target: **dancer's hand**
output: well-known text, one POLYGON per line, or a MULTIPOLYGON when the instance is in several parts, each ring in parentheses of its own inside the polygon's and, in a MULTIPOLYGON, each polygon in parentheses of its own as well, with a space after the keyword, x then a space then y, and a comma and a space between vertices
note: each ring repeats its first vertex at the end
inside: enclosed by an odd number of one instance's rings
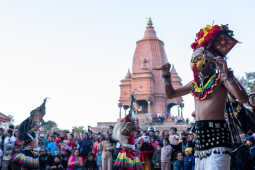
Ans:
POLYGON ((219 56, 217 58, 216 56, 216 61, 215 61, 217 66, 221 73, 226 74, 228 74, 228 68, 226 60, 219 56))
POLYGON ((170 63, 166 63, 168 64, 164 64, 162 67, 162 71, 163 75, 168 75, 170 71, 171 65, 170 63))
POLYGON ((167 63, 162 66, 153 68, 153 70, 162 70, 164 76, 165 75, 169 74, 169 72, 171 67, 170 63, 167 63))

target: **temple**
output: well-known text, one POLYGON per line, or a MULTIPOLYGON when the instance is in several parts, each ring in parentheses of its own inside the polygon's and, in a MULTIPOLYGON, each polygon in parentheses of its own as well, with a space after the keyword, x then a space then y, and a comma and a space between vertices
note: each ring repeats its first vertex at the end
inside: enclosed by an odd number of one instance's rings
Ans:
MULTIPOLYGON (((130 104, 130 95, 134 93, 136 98, 138 107, 136 115, 140 122, 144 122, 145 121, 150 122, 157 121, 163 119, 165 120, 171 118, 171 109, 174 105, 178 107, 178 117, 182 117, 183 101, 181 97, 175 98, 170 100, 166 97, 164 84, 162 76, 161 71, 152 70, 155 67, 160 66, 168 62, 166 54, 164 48, 164 43, 158 38, 154 29, 153 24, 151 19, 149 19, 147 25, 144 35, 143 39, 136 42, 136 48, 134 53, 133 60, 132 71, 129 70, 123 80, 121 80, 120 89, 120 97, 119 101, 120 113, 121 118, 121 108, 124 108, 125 114, 128 109, 130 104)), ((182 87, 181 79, 178 75, 174 67, 171 70, 172 84, 174 88, 182 87)))

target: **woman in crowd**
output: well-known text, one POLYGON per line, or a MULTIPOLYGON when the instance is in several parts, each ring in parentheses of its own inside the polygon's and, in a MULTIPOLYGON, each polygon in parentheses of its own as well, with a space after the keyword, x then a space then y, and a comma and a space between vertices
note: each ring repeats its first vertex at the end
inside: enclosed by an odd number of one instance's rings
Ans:
POLYGON ((73 155, 71 155, 68 161, 68 168, 69 166, 68 170, 82 170, 83 162, 82 157, 79 156, 79 150, 77 149, 75 149, 73 155))
POLYGON ((153 154, 153 156, 152 161, 154 170, 160 170, 161 168, 161 164, 160 166, 161 160, 161 146, 159 145, 157 145, 157 149, 156 150, 153 154))
POLYGON ((102 148, 102 170, 111 170, 112 168, 112 154, 114 150, 114 146, 112 142, 111 144, 110 137, 107 133, 105 136, 105 140, 100 143, 102 144, 100 144, 102 148))
POLYGON ((94 135, 95 140, 96 139, 93 145, 92 152, 94 156, 95 157, 96 157, 98 150, 98 146, 101 142, 101 136, 99 135, 94 135))
POLYGON ((167 138, 166 137, 163 141, 163 146, 161 150, 161 170, 169 170, 171 169, 170 162, 171 158, 172 148, 169 142, 169 139, 167 138))

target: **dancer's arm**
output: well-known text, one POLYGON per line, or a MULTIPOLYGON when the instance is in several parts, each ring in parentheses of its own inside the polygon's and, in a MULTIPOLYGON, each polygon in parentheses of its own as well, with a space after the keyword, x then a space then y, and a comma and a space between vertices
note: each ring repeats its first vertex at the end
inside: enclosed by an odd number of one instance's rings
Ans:
POLYGON ((176 97, 185 96, 183 95, 189 94, 192 90, 192 82, 190 82, 184 86, 176 89, 173 88, 172 83, 170 70, 171 66, 169 63, 163 66, 162 67, 163 78, 165 83, 165 88, 166 94, 169 99, 176 97))
POLYGON ((232 95, 241 103, 245 103, 248 102, 248 96, 245 90, 239 82, 235 77, 233 74, 233 72, 228 69, 227 65, 226 60, 222 59, 221 57, 217 57, 216 59, 216 63, 221 73, 221 82, 223 82, 223 84, 228 91, 232 95))

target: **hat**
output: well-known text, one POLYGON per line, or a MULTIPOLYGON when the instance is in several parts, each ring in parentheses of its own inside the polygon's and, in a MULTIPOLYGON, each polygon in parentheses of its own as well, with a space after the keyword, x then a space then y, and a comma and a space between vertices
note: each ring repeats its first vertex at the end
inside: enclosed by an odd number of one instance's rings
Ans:
POLYGON ((192 147, 189 147, 185 149, 185 152, 192 153, 192 149, 193 151, 192 147))
POLYGON ((169 129, 174 131, 177 132, 177 128, 175 127, 172 127, 169 129))
POLYGON ((233 38, 233 31, 229 30, 229 29, 228 25, 224 25, 218 26, 220 25, 216 25, 210 26, 212 25, 207 25, 207 26, 201 29, 200 30, 196 35, 195 43, 194 41, 191 45, 191 47, 194 51, 195 49, 203 47, 204 49, 209 51, 215 55, 219 55, 223 57, 225 57, 230 50, 235 46, 238 41, 237 40, 233 38))
POLYGON ((38 107, 30 112, 30 115, 34 115, 34 114, 38 113, 42 115, 42 118, 45 114, 45 106, 47 99, 48 98, 45 98, 42 104, 38 107))
POLYGON ((153 126, 150 126, 148 129, 148 131, 152 131, 155 132, 156 130, 157 129, 153 126))

